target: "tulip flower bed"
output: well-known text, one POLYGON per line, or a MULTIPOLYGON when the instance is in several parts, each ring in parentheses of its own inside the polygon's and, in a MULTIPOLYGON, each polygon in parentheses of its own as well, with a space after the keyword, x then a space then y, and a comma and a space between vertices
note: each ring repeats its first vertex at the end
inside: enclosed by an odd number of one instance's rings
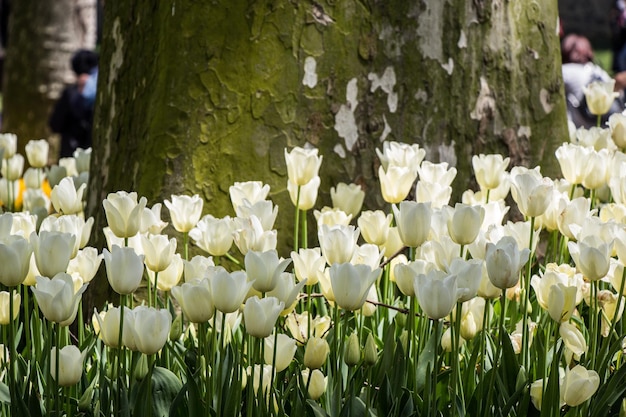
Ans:
POLYGON ((389 205, 388 210, 362 210, 364 192, 356 185, 338 184, 331 192, 333 206, 315 210, 322 158, 315 150, 299 148, 285 151, 292 208, 281 208, 281 215, 294 215, 294 240, 294 249, 285 259, 276 251, 277 232, 273 227, 279 209, 267 198, 270 187, 259 182, 234 183, 229 192, 236 217, 202 216, 203 202, 198 196, 174 196, 164 202, 171 225, 182 237, 181 243, 165 234, 160 203, 148 208, 146 199, 126 190, 110 194, 103 203, 108 225, 103 231, 109 246, 101 251, 87 246, 94 219, 85 219, 82 205, 90 151, 62 161, 62 167, 45 168, 47 145, 37 140, 25 148, 31 168, 22 175, 23 157, 15 154, 15 136, 0 135, 3 157, 0 196, 6 212, 0 216, 0 318, 3 344, 0 366, 0 414, 16 416, 485 416, 605 416, 626 414, 626 324, 624 320, 626 236, 626 116, 615 115, 606 129, 579 130, 555 152, 564 179, 545 178, 538 168, 509 167, 509 159, 498 155, 475 155, 471 162, 480 191, 465 191, 462 203, 448 205, 456 169, 424 160, 425 151, 418 146, 386 141, 379 152, 381 193, 389 205), (82 316, 81 297, 102 264, 116 298, 87 318, 82 316), (318 245, 308 248, 307 216, 315 215, 318 245), (523 220, 507 220, 509 193, 523 220))

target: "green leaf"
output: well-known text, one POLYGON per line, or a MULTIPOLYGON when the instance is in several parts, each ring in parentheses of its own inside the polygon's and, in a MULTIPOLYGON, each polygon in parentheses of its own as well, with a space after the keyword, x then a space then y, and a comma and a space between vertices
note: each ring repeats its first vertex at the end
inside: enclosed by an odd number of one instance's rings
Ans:
POLYGON ((169 411, 172 403, 182 388, 182 382, 172 372, 165 368, 155 367, 152 371, 151 379, 145 378, 136 390, 134 389, 131 395, 131 401, 133 405, 133 417, 139 417, 151 415, 149 407, 152 407, 152 417, 164 417, 169 416, 169 411))
POLYGON ((387 375, 385 375, 382 383, 379 390, 378 395, 377 408, 381 416, 387 415, 392 410, 393 404, 393 396, 391 386, 389 379, 387 375))
POLYGON ((626 366, 622 365, 599 389, 596 394, 592 397, 589 416, 592 417, 602 417, 606 416, 609 409, 614 406, 617 402, 622 400, 626 394, 626 366))
POLYGON ((435 362, 437 358, 435 356, 436 348, 439 341, 435 338, 435 334, 432 333, 427 343, 418 358, 416 373, 415 393, 421 392, 426 384, 426 380, 431 378, 429 370, 435 369, 435 362))
POLYGON ((314 401, 310 399, 309 398, 306 402, 308 409, 312 412, 314 417, 329 417, 329 415, 321 408, 319 404, 318 404, 314 401))
POLYGON ((411 417, 416 415, 415 405, 413 400, 412 393, 408 390, 404 388, 402 397, 400 399, 400 403, 402 408, 400 411, 399 417, 411 417))
POLYGON ((5 383, 1 382, 0 383, 0 402, 8 404, 10 403, 10 393, 9 388, 5 383))
POLYGON ((366 406, 362 400, 359 397, 351 396, 346 401, 342 410, 341 409, 340 417, 364 417, 368 414, 366 406))

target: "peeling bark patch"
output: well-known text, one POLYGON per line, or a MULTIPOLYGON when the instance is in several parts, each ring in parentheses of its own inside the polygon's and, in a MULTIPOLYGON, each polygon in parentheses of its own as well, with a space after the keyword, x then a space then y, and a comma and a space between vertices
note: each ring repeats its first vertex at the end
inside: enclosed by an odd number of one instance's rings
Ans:
POLYGON ((461 32, 457 45, 459 49, 466 48, 467 46, 467 39, 465 34, 464 31, 461 31, 461 32))
POLYGON ((420 89, 415 93, 414 98, 419 101, 425 102, 428 100, 428 96, 427 92, 421 89, 420 89))
POLYGON ((346 155, 346 153, 342 145, 340 144, 336 144, 334 148, 333 147, 334 152, 338 155, 343 159, 345 159, 346 155))
POLYGON ((370 89, 371 92, 375 92, 380 87, 387 95, 387 104, 391 113, 395 113, 397 109, 398 96, 393 90, 396 84, 396 75, 393 67, 389 65, 385 70, 380 78, 376 73, 368 73, 368 80, 372 82, 370 89))
POLYGON ((540 97, 540 101, 542 105, 544 112, 547 114, 551 113, 554 107, 554 104, 550 103, 550 94, 547 90, 542 88, 539 95, 540 97))
POLYGON ((520 126, 517 131, 517 136, 519 137, 523 137, 530 138, 531 136, 531 127, 529 126, 520 126))
POLYGON ((389 125, 385 116, 386 115, 383 115, 384 127, 382 134, 380 138, 380 142, 383 142, 391 132, 392 131, 389 125))
POLYGON ((449 58, 447 64, 443 64, 441 65, 444 70, 449 74, 447 75, 452 75, 452 73, 454 69, 454 62, 452 58, 449 58))
POLYGON ((474 110, 470 113, 470 117, 475 120, 481 120, 486 116, 495 113, 496 104, 488 84, 485 78, 481 76, 480 81, 480 91, 478 96, 476 102, 474 110))
POLYGON ((357 79, 353 77, 348 83, 346 93, 346 98, 352 112, 356 110, 358 103, 357 96, 358 98, 358 90, 357 79))
POLYGON ((456 167, 457 163, 457 157, 455 151, 455 141, 452 141, 450 145, 441 144, 438 148, 439 158, 439 162, 447 162, 450 167, 456 167))
POLYGON ((339 136, 345 140, 346 148, 350 151, 358 140, 358 131, 354 114, 354 112, 358 104, 357 97, 358 93, 357 78, 352 78, 347 85, 346 98, 348 104, 342 104, 335 117, 335 124, 334 128, 337 132, 339 136))
POLYGON ((116 18, 113 24, 112 34, 115 46, 115 50, 111 56, 109 72, 108 86, 108 90, 111 91, 112 85, 116 78, 119 70, 123 62, 123 53, 124 41, 122 37, 119 18, 116 18))
POLYGON ((305 73, 302 82, 304 85, 310 88, 314 88, 317 84, 318 79, 316 71, 316 60, 312 57, 308 56, 305 60, 304 65, 304 71, 305 73))
POLYGON ((443 63, 443 54, 442 39, 444 39, 443 29, 444 15, 443 13, 446 2, 441 0, 424 0, 425 10, 421 13, 419 13, 417 34, 420 38, 419 46, 423 56, 427 58, 433 59, 443 63))

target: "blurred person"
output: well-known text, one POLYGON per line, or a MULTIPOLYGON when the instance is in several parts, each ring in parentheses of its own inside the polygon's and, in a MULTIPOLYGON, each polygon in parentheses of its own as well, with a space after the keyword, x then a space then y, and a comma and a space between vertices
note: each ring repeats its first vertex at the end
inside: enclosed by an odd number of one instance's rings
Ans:
POLYGON ((49 120, 49 125, 52 131, 61 135, 61 144, 60 157, 67 157, 72 156, 75 150, 79 148, 87 149, 92 143, 92 135, 93 113, 95 97, 95 84, 97 77, 98 56, 95 52, 87 50, 78 50, 71 59, 71 66, 76 76, 76 82, 66 87, 63 91, 61 96, 55 105, 49 120))
POLYGON ((587 107, 584 92, 584 88, 592 82, 597 81, 608 82, 615 78, 615 90, 622 93, 614 102, 609 112, 601 118, 604 124, 610 115, 624 110, 624 102, 623 91, 626 86, 626 71, 618 73, 612 77, 603 69, 593 62, 594 55, 590 42, 586 37, 574 34, 564 36, 561 43, 562 69, 566 100, 568 118, 578 127, 583 127, 587 128, 595 126, 597 122, 597 116, 590 113, 587 107))

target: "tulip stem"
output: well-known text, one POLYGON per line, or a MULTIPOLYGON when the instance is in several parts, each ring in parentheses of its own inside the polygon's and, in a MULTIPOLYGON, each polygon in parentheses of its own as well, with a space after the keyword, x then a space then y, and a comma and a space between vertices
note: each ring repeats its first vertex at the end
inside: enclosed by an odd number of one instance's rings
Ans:
MULTIPOLYGON (((224 348, 223 344, 225 328, 226 317, 225 313, 222 312, 221 328, 219 342, 219 346, 217 347, 217 351, 220 355, 214 355, 216 360, 217 372, 217 410, 217 415, 222 415, 221 409, 222 405, 221 403, 222 397, 222 365, 224 361, 224 348)), ((218 312, 215 313, 217 316, 218 312)), ((214 328, 214 333, 216 330, 214 328)))
POLYGON ((15 377, 15 360, 17 356, 15 342, 14 313, 13 315, 14 308, 13 287, 9 287, 9 335, 9 347, 10 351, 9 356, 9 387, 11 403, 11 415, 18 415, 17 400, 17 393, 15 377))
POLYGON ((522 363, 523 368, 527 371, 530 363, 529 335, 528 326, 528 306, 530 298, 530 285, 533 259, 534 255, 533 245, 534 231, 535 217, 530 217, 530 227, 529 246, 530 254, 527 263, 527 268, 526 277, 522 276, 524 288, 520 302, 523 316, 522 321, 522 345, 521 349, 522 363))
POLYGON ((302 248, 307 249, 308 247, 308 231, 307 216, 307 212, 306 210, 302 210, 301 226, 302 228, 302 248))
MULTIPOLYGON (((440 351, 441 347, 440 338, 441 340, 442 326, 442 322, 441 318, 436 320, 433 320, 434 324, 435 350, 435 364, 432 370, 432 381, 431 392, 429 396, 429 402, 432 401, 434 402, 430 405, 430 410, 433 417, 437 417, 439 415, 438 411, 437 402, 437 391, 438 373, 439 369, 438 365, 440 362, 440 357, 444 353, 440 351)), ((455 408, 455 404, 453 402, 452 407, 455 408)))
POLYGON ((190 260, 189 259, 189 253, 188 248, 189 244, 188 239, 188 232, 184 232, 183 235, 184 256, 186 261, 190 260))
POLYGON ((158 271, 154 273, 154 286, 153 290, 154 292, 153 296, 154 302, 154 307, 157 308, 158 308, 158 271))
MULTIPOLYGON (((410 310, 407 319, 408 334, 407 341, 407 353, 414 362, 410 365, 413 367, 417 366, 418 352, 417 347, 414 342, 415 324, 416 297, 416 295, 409 297, 409 308, 410 310)), ((407 379, 409 376, 407 373, 407 379)))
POLYGON ((60 356, 60 352, 62 341, 61 329, 60 324, 56 324, 56 338, 55 361, 55 416, 60 416, 60 404, 61 398, 59 394, 59 376, 60 356))
MULTIPOLYGON (((559 375, 560 349, 558 349, 559 331, 560 323, 557 323, 554 334, 553 354, 550 373, 550 378, 556 378, 558 381, 559 375)), ((550 398, 553 408, 549 414, 558 417, 560 414, 559 383, 548 384, 548 386, 552 388, 552 392, 544 394, 543 398, 550 398)))
POLYGON ((248 355, 248 364, 250 368, 251 381, 248 385, 247 396, 247 409, 246 416, 253 416, 254 395, 255 397, 254 388, 255 367, 254 354, 254 345, 255 341, 254 336, 248 335, 248 341, 247 345, 248 355))
POLYGON ((52 377, 51 352, 53 337, 53 332, 52 323, 48 321, 47 326, 47 341, 46 346, 49 342, 49 345, 47 350, 48 362, 48 372, 46 372, 45 398, 46 413, 50 413, 52 408, 52 402, 51 404, 52 395, 51 397, 52 381, 51 382, 52 377))
POLYGON ((30 307, 29 292, 26 286, 20 286, 23 290, 24 295, 23 299, 24 321, 24 331, 26 339, 26 347, 25 351, 29 351, 30 357, 31 359, 35 358, 34 354, 33 343, 31 339, 30 320, 30 307))
POLYGON ((118 407, 121 407, 121 394, 122 388, 124 384, 123 380, 124 376, 124 365, 125 359, 123 341, 124 320, 125 300, 125 296, 120 294, 120 303, 119 301, 120 309, 120 317, 119 328, 118 343, 117 362, 118 366, 116 367, 117 377, 117 395, 118 407))
POLYGON ((490 389, 488 390, 487 403, 487 407, 489 407, 483 415, 491 414, 492 410, 492 397, 494 389, 496 386, 496 376, 499 366, 502 347, 502 343, 504 336, 506 333, 505 328, 506 302, 506 289, 502 289, 500 300, 500 312, 498 334, 498 341, 496 345, 496 352, 493 358, 493 364, 491 372, 491 381, 489 385, 490 389))
MULTIPOLYGON (((485 384, 483 383, 484 379, 486 358, 485 357, 486 353, 487 335, 489 331, 490 323, 490 315, 489 311, 491 306, 491 299, 485 299, 485 306, 483 312, 483 329, 481 333, 480 342, 480 351, 479 374, 478 384, 480 387, 480 395, 476 398, 483 398, 484 388, 485 384)), ((477 415, 485 415, 482 411, 482 404, 480 401, 477 415)))
POLYGON ((452 416, 457 416, 457 395, 460 395, 462 410, 460 415, 465 415, 464 397, 462 387, 462 380, 460 376, 460 360, 459 362, 461 318, 462 310, 462 302, 457 302, 454 323, 452 327, 453 334, 452 343, 452 388, 452 416))
POLYGON ((590 369, 595 370, 595 365, 598 334, 598 281, 591 281, 591 293, 590 304, 591 310, 589 319, 590 327, 590 348, 588 353, 590 354, 589 363, 590 369))
POLYGON ((278 332, 276 328, 274 330, 274 343, 272 355, 272 362, 271 375, 269 388, 269 402, 271 405, 270 411, 272 415, 274 414, 273 399, 274 393, 274 389, 273 389, 275 377, 276 364, 278 344, 278 332))
POLYGON ((295 227, 294 234, 294 252, 298 252, 299 246, 299 226, 300 228, 299 220, 300 212, 299 205, 301 189, 301 186, 298 185, 295 209, 295 218, 294 223, 295 227))
POLYGON ((80 302, 79 300, 78 309, 78 338, 79 348, 81 348, 83 344, 84 338, 84 322, 82 304, 82 296, 80 302))
MULTIPOLYGON (((608 336, 603 341, 600 356, 601 360, 605 360, 605 357, 612 342, 613 338, 611 337, 615 328, 616 322, 619 318, 619 314, 620 310, 625 286, 626 282, 626 267, 624 267, 623 270, 619 288, 619 291, 617 295, 617 302, 616 306, 610 325, 608 336)), ((601 381, 603 381, 605 376, 604 374, 599 374, 601 381)))

